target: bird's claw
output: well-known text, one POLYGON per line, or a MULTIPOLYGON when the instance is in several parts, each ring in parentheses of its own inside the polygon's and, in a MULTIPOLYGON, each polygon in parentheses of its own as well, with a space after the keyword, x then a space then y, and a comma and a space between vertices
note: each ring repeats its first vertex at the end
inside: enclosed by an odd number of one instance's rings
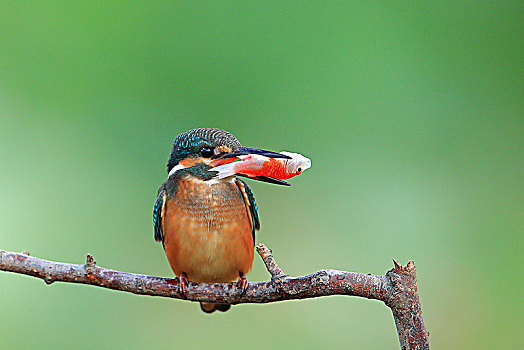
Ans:
POLYGON ((187 276, 185 273, 182 273, 179 277, 179 293, 183 295, 182 296, 186 297, 188 285, 189 283, 187 276))
POLYGON ((248 287, 248 282, 246 277, 245 274, 241 273, 239 274, 240 278, 235 286, 241 290, 241 297, 245 293, 248 287))

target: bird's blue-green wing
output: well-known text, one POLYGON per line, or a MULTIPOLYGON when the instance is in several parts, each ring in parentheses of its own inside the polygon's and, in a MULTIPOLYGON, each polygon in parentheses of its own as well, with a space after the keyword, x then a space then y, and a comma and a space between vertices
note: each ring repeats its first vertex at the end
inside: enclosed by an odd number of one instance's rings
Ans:
POLYGON ((253 229, 252 233, 253 237, 253 242, 255 242, 255 231, 260 229, 260 223, 258 210, 254 196, 251 190, 247 184, 242 180, 237 178, 237 185, 245 201, 247 198, 247 202, 250 211, 253 224, 253 229))
POLYGON ((164 245, 164 237, 162 229, 162 223, 165 209, 166 193, 164 190, 160 190, 157 197, 153 210, 153 214, 154 236, 155 240, 163 243, 164 245))

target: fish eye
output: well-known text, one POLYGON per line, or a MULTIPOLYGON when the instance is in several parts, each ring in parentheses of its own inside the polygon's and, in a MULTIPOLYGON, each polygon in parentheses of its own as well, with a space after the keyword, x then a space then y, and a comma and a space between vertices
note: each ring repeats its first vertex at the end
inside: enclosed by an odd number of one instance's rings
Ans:
POLYGON ((298 167, 297 170, 298 173, 301 173, 302 172, 302 168, 300 167, 298 167))
POLYGON ((209 147, 203 147, 200 149, 200 153, 202 157, 206 158, 210 158, 214 155, 213 148, 209 147))

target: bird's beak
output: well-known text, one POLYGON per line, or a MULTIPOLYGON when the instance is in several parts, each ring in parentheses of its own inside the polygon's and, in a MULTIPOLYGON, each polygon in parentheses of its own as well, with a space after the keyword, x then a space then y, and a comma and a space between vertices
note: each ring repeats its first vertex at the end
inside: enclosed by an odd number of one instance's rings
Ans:
POLYGON ((243 175, 242 174, 238 174, 236 175, 244 177, 246 178, 268 183, 287 186, 291 186, 293 185, 285 181, 271 177, 261 176, 252 177, 243 175))
MULTIPOLYGON (((213 161, 215 167, 216 166, 229 163, 239 156, 252 154, 261 155, 270 158, 277 158, 292 159, 289 156, 276 152, 260 149, 240 146, 237 150, 230 153, 225 154, 219 157, 213 161)), ((236 174, 247 178, 279 185, 291 186, 291 184, 285 181, 271 177, 261 176, 253 177, 245 176, 241 174, 236 174)))
POLYGON ((244 147, 240 146, 238 150, 224 155, 220 157, 220 159, 233 158, 243 155, 256 154, 264 156, 271 158, 280 158, 291 159, 291 157, 287 156, 287 155, 276 152, 260 149, 254 148, 244 147))

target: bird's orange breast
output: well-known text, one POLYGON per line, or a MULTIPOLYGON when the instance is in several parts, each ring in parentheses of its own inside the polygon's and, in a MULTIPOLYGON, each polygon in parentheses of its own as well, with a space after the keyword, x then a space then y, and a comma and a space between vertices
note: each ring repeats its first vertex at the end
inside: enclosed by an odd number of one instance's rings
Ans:
POLYGON ((254 252, 254 244, 252 235, 253 225, 248 208, 238 187, 235 182, 220 182, 211 185, 204 181, 189 177, 180 180, 176 195, 172 198, 167 200, 163 221, 164 244, 169 263, 177 276, 185 272, 190 281, 203 282, 228 282, 237 280, 240 272, 245 274, 251 269, 254 252))

